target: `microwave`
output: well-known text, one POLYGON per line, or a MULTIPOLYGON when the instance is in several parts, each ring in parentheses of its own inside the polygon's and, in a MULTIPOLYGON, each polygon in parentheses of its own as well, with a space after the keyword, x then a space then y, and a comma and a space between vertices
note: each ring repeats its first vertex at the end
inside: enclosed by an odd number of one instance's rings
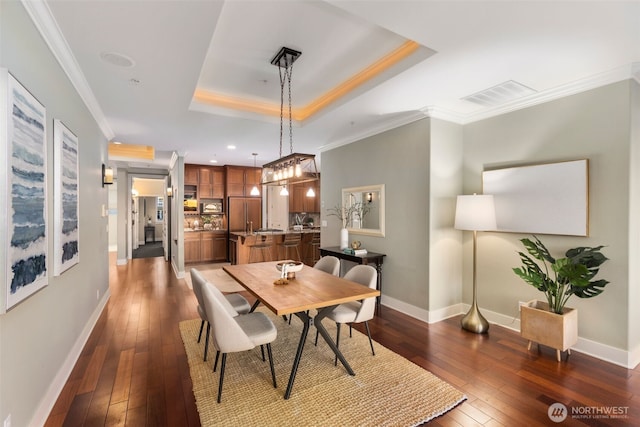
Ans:
POLYGON ((209 202, 201 203, 201 213, 206 214, 224 213, 223 212, 223 205, 222 201, 211 201, 209 202))

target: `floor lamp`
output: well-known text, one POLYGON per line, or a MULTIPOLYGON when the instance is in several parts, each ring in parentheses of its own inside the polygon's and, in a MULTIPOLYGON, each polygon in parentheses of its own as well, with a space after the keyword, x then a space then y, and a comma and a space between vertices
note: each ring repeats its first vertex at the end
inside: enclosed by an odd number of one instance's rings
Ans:
POLYGON ((475 195, 461 195, 457 196, 457 200, 455 218, 455 227, 456 229, 473 231, 473 298, 472 305, 469 311, 461 320, 461 325, 463 329, 476 333, 484 333, 488 332, 489 324, 479 311, 477 304, 476 259, 477 253, 477 231, 487 231, 496 229, 496 222, 493 195, 475 195))

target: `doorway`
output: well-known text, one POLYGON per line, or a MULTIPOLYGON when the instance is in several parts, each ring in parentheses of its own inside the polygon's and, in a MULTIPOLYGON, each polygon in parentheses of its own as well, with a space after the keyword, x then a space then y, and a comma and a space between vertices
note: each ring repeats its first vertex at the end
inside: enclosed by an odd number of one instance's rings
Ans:
POLYGON ((168 260, 168 248, 167 229, 169 221, 166 193, 166 177, 158 178, 133 176, 131 187, 131 229, 129 234, 131 238, 131 251, 130 258, 140 258, 159 257, 163 256, 168 260))

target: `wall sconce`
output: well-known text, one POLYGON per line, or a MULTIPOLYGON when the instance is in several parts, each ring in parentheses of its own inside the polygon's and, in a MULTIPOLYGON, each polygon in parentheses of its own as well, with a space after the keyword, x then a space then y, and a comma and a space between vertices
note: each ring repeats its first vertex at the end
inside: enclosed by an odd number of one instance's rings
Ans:
POLYGON ((366 196, 367 203, 371 203, 373 198, 373 196, 371 192, 368 192, 366 196))
POLYGON ((104 164, 102 164, 102 188, 106 185, 110 185, 114 183, 113 169, 110 167, 108 167, 104 164))
POLYGON ((171 187, 167 187, 166 192, 167 197, 172 197, 173 195, 173 188, 171 187))

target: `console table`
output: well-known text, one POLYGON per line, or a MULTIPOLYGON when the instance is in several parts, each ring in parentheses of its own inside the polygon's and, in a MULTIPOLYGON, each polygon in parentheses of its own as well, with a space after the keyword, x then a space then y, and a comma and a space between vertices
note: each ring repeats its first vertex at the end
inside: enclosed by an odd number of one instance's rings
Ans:
POLYGON ((148 241, 149 237, 151 242, 155 242, 155 227, 153 226, 145 226, 144 229, 144 239, 145 245, 148 241))
POLYGON ((367 265, 371 264, 376 268, 377 274, 377 288, 380 292, 380 295, 376 299, 377 310, 380 306, 380 300, 382 292, 382 269, 383 259, 387 254, 372 252, 362 255, 353 255, 342 252, 344 251, 337 246, 335 247, 330 247, 320 248, 320 255, 325 256, 329 255, 334 256, 342 260, 346 260, 360 264, 367 265))

